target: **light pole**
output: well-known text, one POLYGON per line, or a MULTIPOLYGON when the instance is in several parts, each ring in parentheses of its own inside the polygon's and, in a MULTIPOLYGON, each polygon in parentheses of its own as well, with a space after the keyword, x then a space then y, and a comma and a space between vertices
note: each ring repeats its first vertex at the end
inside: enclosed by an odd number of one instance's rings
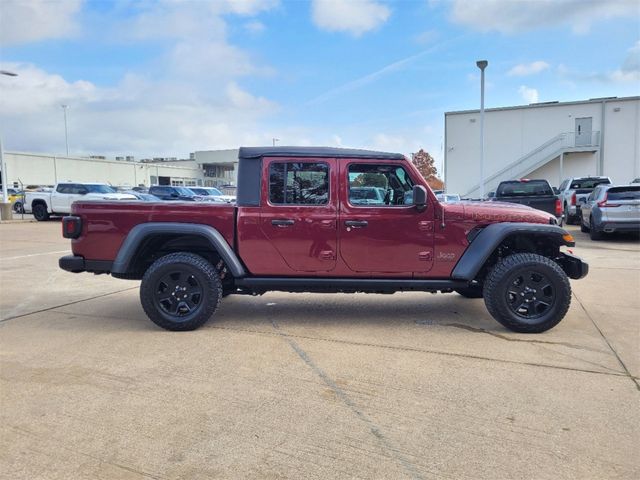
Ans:
MULTIPOLYGON (((8 197, 7 185, 8 181, 6 163, 4 162, 4 158, 2 142, 1 135, 0 137, 0 168, 2 171, 2 202, 6 204, 9 202, 8 197)), ((3 70, 0 70, 0 75, 4 75, 14 77, 19 76, 16 73, 3 70)))
POLYGON ((484 135, 484 91, 485 69, 488 65, 488 61, 484 60, 480 60, 476 62, 477 67, 481 69, 481 96, 480 119, 480 135, 481 139, 480 160, 480 196, 481 200, 484 200, 485 193, 484 160, 484 146, 485 142, 484 135))
POLYGON ((272 144, 275 148, 276 145, 276 141, 277 142, 281 140, 277 138, 272 138, 272 144))
POLYGON ((66 155, 68 158, 69 156, 68 138, 67 119, 67 113, 68 105, 64 104, 61 105, 61 106, 64 112, 64 117, 65 135, 66 155))

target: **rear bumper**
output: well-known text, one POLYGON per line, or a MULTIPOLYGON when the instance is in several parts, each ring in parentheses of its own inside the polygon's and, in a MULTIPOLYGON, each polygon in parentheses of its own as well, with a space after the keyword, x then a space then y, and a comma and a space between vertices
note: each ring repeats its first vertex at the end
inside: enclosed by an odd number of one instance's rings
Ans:
POLYGON ((589 265, 580 258, 574 255, 567 253, 561 252, 560 254, 561 256, 557 259, 557 263, 561 266, 569 278, 576 279, 580 279, 586 277, 589 271, 589 265))
POLYGON ((640 222, 604 222, 599 226, 599 230, 603 231, 607 233, 622 232, 640 232, 640 222))
POLYGON ((85 257, 74 255, 68 255, 60 258, 59 261, 59 267, 64 270, 74 273, 86 272, 101 273, 109 273, 111 269, 112 263, 111 261, 97 260, 85 260, 85 257))

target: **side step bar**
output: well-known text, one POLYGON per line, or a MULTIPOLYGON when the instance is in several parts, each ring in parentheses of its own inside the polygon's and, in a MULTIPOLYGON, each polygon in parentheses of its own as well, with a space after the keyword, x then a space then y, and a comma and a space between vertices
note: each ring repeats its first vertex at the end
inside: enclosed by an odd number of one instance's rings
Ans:
POLYGON ((346 292, 392 293, 399 291, 419 291, 432 292, 444 290, 449 291, 459 288, 469 287, 467 281, 440 279, 375 279, 353 278, 321 278, 313 277, 309 278, 275 277, 248 277, 235 280, 235 284, 238 288, 251 290, 256 292, 275 291, 300 292, 327 292, 331 293, 346 292))

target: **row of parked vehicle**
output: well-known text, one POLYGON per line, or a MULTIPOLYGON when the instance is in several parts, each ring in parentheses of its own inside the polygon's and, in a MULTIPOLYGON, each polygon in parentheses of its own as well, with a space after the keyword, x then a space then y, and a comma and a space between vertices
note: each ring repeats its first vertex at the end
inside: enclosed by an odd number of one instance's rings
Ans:
POLYGON ((602 239, 606 233, 640 232, 640 178, 635 179, 628 185, 614 185, 608 176, 569 177, 561 183, 559 188, 551 187, 545 179, 524 179, 501 182, 495 192, 490 192, 486 200, 523 204, 555 215, 558 223, 579 224, 583 232, 588 232, 593 240, 602 239))
POLYGON ((220 190, 212 187, 188 187, 156 185, 147 189, 143 187, 115 187, 101 183, 88 183, 62 182, 53 187, 35 188, 23 191, 17 191, 13 189, 9 192, 14 211, 18 213, 32 213, 35 219, 39 221, 48 220, 50 216, 68 215, 71 211, 71 204, 78 200, 105 200, 128 201, 156 202, 167 201, 182 201, 228 203, 235 203, 235 196, 223 194, 220 190))

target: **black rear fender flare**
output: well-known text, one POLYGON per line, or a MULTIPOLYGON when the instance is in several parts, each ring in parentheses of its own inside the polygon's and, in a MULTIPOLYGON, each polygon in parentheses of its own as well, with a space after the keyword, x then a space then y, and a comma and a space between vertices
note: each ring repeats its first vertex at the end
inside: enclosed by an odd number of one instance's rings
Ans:
POLYGON ((135 260, 136 253, 141 245, 151 237, 158 235, 198 236, 206 241, 214 251, 218 253, 231 273, 236 278, 242 278, 247 275, 243 265, 231 247, 219 231, 212 227, 207 225, 172 222, 150 222, 136 225, 128 234, 120 248, 111 268, 111 273, 124 275, 128 273, 135 260))

